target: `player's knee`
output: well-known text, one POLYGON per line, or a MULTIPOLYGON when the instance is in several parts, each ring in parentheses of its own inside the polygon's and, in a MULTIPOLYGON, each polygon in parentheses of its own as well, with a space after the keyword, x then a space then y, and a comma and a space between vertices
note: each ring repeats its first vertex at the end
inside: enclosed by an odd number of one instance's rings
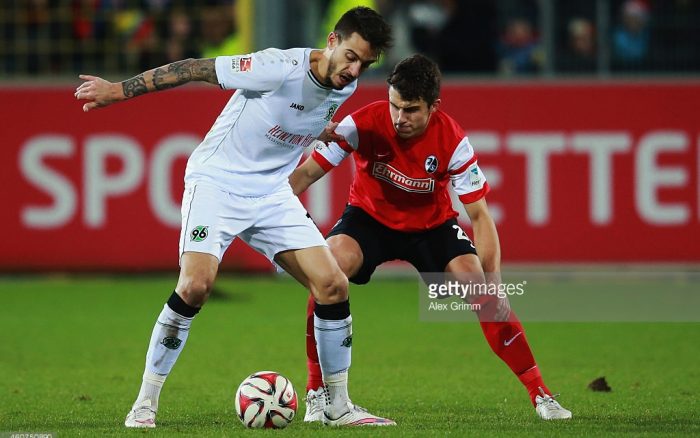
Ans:
POLYGON ((195 307, 201 307, 206 301, 213 287, 214 279, 206 276, 186 276, 181 278, 177 289, 183 300, 189 305, 195 307))
POLYGON ((451 260, 446 267, 445 271, 453 275, 456 279, 475 282, 485 282, 485 275, 479 258, 473 254, 465 254, 456 257, 451 260))
POLYGON ((336 272, 325 275, 311 283, 311 288, 317 302, 321 304, 333 304, 345 301, 348 299, 348 278, 338 269, 336 272))

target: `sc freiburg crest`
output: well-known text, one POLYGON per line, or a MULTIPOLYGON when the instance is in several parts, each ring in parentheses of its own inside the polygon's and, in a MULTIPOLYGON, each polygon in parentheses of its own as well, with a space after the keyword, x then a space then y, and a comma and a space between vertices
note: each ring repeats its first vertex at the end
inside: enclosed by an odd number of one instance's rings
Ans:
POLYGON ((432 173, 436 171, 439 163, 437 157, 433 156, 435 155, 431 155, 426 158, 425 163, 425 169, 427 173, 432 173))

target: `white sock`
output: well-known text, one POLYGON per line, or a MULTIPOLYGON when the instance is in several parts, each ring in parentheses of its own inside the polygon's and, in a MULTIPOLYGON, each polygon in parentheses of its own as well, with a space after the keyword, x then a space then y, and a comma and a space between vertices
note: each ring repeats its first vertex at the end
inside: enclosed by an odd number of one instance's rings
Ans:
POLYGON ((325 376, 347 370, 351 364, 352 328, 352 315, 342 320, 326 320, 314 315, 314 330, 317 346, 319 361, 323 376, 325 376))
POLYGON ((146 364, 141 389, 135 405, 150 399, 152 409, 157 410, 159 395, 166 378, 172 369, 185 344, 193 318, 188 318, 177 314, 166 303, 158 318, 152 333, 146 359, 146 364))
POLYGON ((348 392, 348 370, 336 373, 326 376, 324 373, 324 379, 329 396, 329 405, 326 407, 332 418, 336 418, 346 412, 348 408, 349 397, 348 392))
POLYGON ((165 381, 166 376, 161 376, 152 373, 146 369, 144 372, 141 388, 134 406, 139 406, 144 405, 144 402, 149 401, 151 409, 157 412, 160 392, 165 381))
POLYGON ((349 400, 347 386, 348 375, 347 371, 351 365, 352 325, 352 316, 339 320, 326 320, 314 315, 314 329, 317 346, 319 361, 324 381, 329 391, 330 402, 331 406, 340 406, 344 408, 349 400))

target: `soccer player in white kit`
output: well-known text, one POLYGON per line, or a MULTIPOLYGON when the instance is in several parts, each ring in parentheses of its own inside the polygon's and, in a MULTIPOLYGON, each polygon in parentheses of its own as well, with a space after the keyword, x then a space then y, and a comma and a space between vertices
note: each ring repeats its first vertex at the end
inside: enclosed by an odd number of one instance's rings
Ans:
POLYGON ((372 415, 351 403, 347 390, 348 370, 351 362, 352 326, 348 297, 348 281, 331 254, 324 239, 289 186, 288 178, 300 160, 304 149, 322 134, 330 136, 333 128, 324 129, 338 108, 357 88, 357 79, 391 43, 391 29, 382 17, 370 8, 358 7, 345 12, 327 38, 327 47, 322 50, 303 48, 283 50, 272 48, 245 55, 218 57, 214 59, 187 59, 156 68, 119 83, 112 83, 98 77, 81 75, 84 81, 75 92, 76 99, 87 100, 82 109, 88 111, 150 92, 171 88, 192 81, 202 81, 237 90, 227 104, 202 142, 189 158, 185 176, 180 243, 180 273, 177 286, 158 317, 151 337, 140 391, 124 423, 128 427, 154 427, 160 391, 187 339, 192 320, 206 301, 215 281, 219 263, 230 244, 237 237, 281 266, 316 296, 315 326, 319 358, 330 397, 325 410, 325 423, 331 425, 391 425, 393 421, 372 415))

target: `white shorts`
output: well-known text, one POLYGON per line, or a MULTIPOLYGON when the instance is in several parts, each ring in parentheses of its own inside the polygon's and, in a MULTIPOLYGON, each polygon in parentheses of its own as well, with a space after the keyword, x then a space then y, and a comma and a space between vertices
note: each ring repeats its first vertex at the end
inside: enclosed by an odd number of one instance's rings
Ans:
POLYGON ((274 255, 283 251, 327 245, 320 232, 297 197, 292 193, 291 189, 260 197, 247 197, 239 196, 207 183, 186 184, 182 204, 182 224, 179 248, 180 258, 184 252, 198 252, 212 254, 221 261, 226 250, 237 236, 257 251, 263 254, 274 264, 274 255))

